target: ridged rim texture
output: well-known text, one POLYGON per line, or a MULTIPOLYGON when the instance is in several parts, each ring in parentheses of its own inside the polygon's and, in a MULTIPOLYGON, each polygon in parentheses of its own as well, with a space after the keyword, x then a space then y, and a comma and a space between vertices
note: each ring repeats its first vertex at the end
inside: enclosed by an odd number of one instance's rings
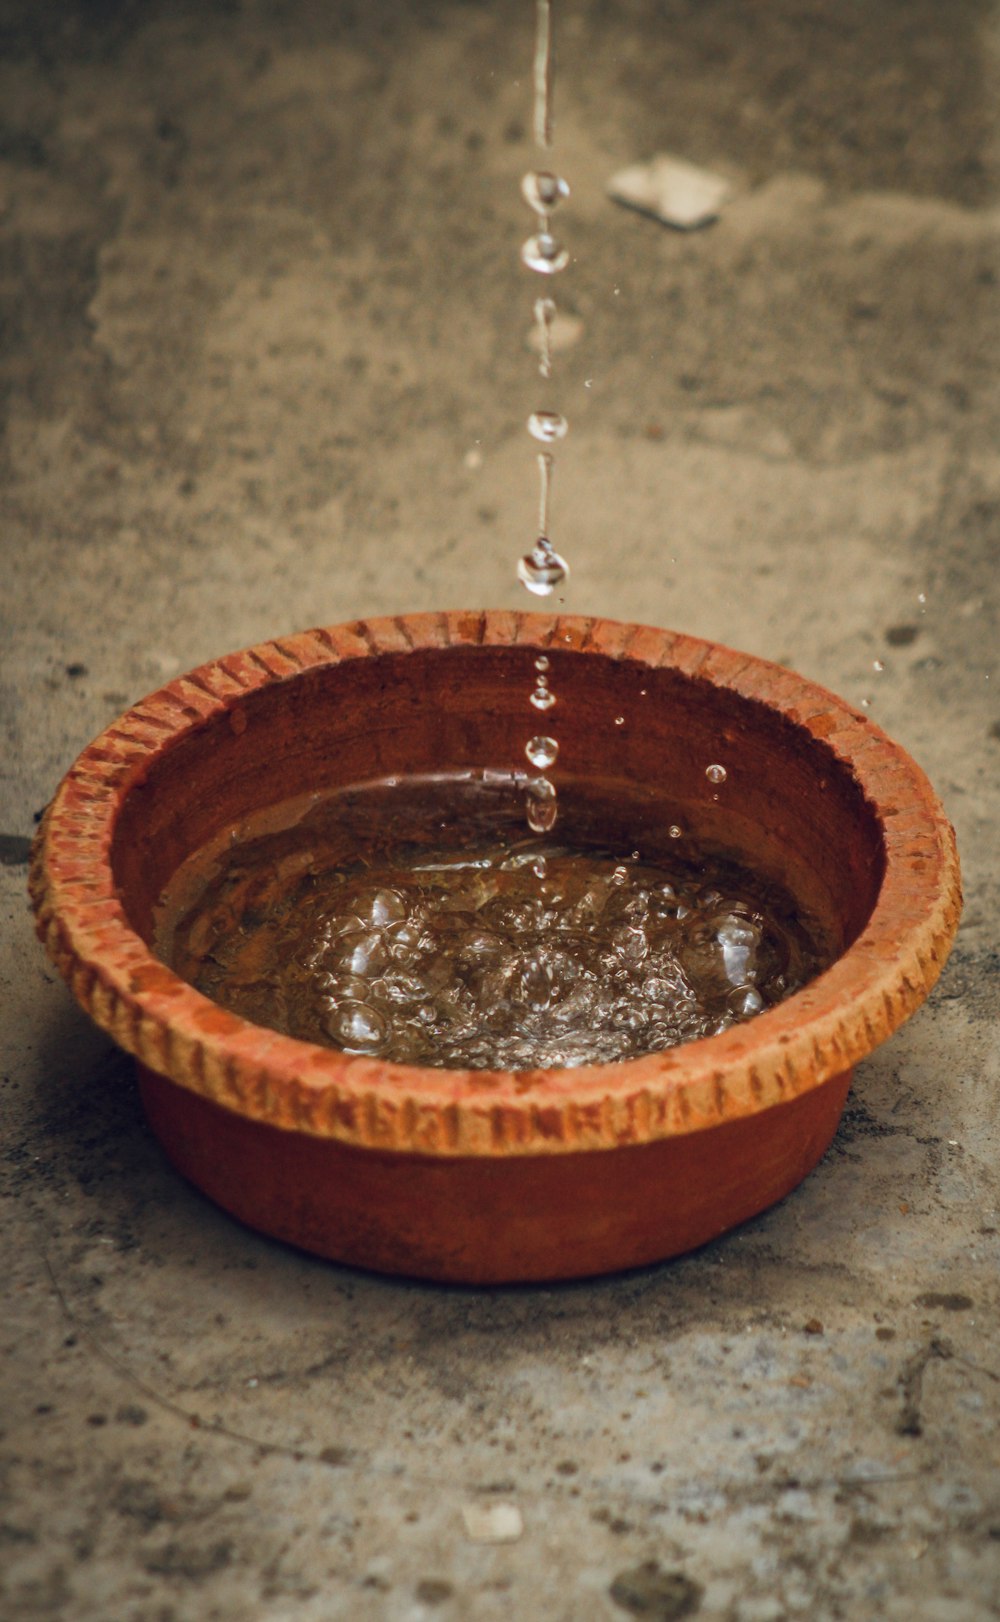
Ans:
POLYGON ((148 1067, 230 1109, 272 1125, 369 1148, 444 1156, 497 1156, 615 1149, 709 1128, 787 1101, 853 1066, 893 1032, 921 1004, 940 973, 957 926, 961 897, 954 833, 923 772, 863 714, 782 667, 689 636, 597 619, 494 612, 452 612, 376 619, 293 635, 206 664, 141 701, 85 749, 57 790, 34 845, 30 885, 40 938, 82 1007, 113 1039, 148 1067), (888 863, 877 903, 865 931, 831 968, 786 1002, 720 1035, 620 1064, 516 1073, 423 1069, 349 1056, 254 1026, 207 1000, 158 961, 126 919, 108 859, 121 803, 166 741, 227 711, 248 693, 320 665, 399 652, 475 644, 552 647, 676 669, 767 705, 824 742, 849 769, 880 817, 888 863))

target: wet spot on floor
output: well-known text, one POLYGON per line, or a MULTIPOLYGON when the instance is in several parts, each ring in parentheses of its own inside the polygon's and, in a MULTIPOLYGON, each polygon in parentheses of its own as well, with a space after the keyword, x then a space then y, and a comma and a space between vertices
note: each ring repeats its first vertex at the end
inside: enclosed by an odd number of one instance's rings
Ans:
POLYGON ((694 1613, 700 1608, 703 1588, 681 1571, 664 1571, 656 1560, 649 1560, 636 1567, 619 1573, 610 1585, 610 1595, 615 1604, 631 1615, 653 1619, 657 1622, 675 1622, 694 1613))
POLYGON ((7 867, 14 867, 27 865, 30 859, 31 847, 31 840, 24 836, 9 834, 0 834, 0 865, 7 867))
POLYGON ((417 1600, 426 1605, 434 1606, 444 1603, 453 1595, 454 1589, 450 1583, 441 1579, 430 1578, 421 1580, 416 1587, 415 1593, 417 1600))
POLYGON ((172 1541, 161 1549, 151 1553, 144 1562, 146 1571, 154 1575, 159 1575, 196 1582, 201 1582, 230 1564, 232 1559, 232 1546, 227 1542, 221 1542, 208 1546, 183 1545, 172 1541))
POLYGON ((971 1309, 974 1305, 973 1299, 964 1293, 956 1292, 935 1292, 931 1291, 922 1293, 915 1298, 915 1304, 927 1308, 935 1308, 951 1311, 965 1311, 971 1309))

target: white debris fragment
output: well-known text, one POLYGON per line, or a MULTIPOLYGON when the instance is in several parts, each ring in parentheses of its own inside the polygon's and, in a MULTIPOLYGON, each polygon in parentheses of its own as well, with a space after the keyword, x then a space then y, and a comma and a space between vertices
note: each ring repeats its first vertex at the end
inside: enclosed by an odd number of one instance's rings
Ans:
POLYGON ((676 229, 692 230, 712 222, 731 195, 731 186, 722 177, 666 154, 659 154, 646 163, 633 165, 612 176, 607 185, 608 194, 616 201, 650 214, 676 229))
POLYGON ((508 1503, 497 1503, 490 1505, 473 1502, 462 1505, 462 1515, 467 1536, 472 1542, 495 1544, 517 1541, 523 1533, 523 1519, 518 1506, 508 1503))

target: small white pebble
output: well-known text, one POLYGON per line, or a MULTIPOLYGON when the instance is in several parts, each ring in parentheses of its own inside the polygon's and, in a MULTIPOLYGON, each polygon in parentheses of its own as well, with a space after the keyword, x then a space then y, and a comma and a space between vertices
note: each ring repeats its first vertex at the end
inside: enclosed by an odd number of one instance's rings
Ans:
POLYGON ((496 1544, 517 1541, 524 1531, 521 1512, 517 1506, 509 1503, 498 1503, 490 1505, 475 1503, 470 1503, 462 1505, 462 1515, 467 1537, 473 1542, 496 1544))

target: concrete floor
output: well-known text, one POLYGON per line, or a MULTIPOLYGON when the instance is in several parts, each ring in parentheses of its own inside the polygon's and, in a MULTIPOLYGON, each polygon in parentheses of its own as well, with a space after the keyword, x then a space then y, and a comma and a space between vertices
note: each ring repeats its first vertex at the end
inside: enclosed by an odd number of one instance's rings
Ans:
POLYGON ((446 1290, 348 1273, 245 1232, 172 1175, 143 1124, 129 1066, 84 1019, 36 946, 24 899, 25 849, 35 815, 81 747, 130 701, 205 658, 293 628, 409 608, 521 604, 512 562, 530 538, 536 493, 524 418, 540 396, 525 341, 534 289, 516 259, 528 222, 516 184, 529 163, 530 0, 319 5, 315 0, 1 0, 0 294, 7 309, 3 554, 3 1067, 5 1195, 0 1615, 91 1622, 469 1618, 867 1619, 973 1622, 1000 1614, 997 1115, 1000 444, 997 380, 997 19, 980 0, 847 1, 599 0, 559 5, 558 162, 575 187, 563 232, 576 257, 557 294, 583 325, 551 392, 574 426, 560 461, 554 528, 575 569, 567 607, 683 628, 780 660, 860 703, 925 766, 955 819, 968 889, 965 923, 943 981, 923 1012, 862 1068, 833 1149, 798 1193, 742 1230, 683 1261, 596 1283, 539 1289, 446 1290), (717 226, 685 237, 606 201, 607 175, 661 149, 729 174, 736 196, 717 226), (511 1542, 477 1542, 476 1511, 507 1504, 511 1542))

